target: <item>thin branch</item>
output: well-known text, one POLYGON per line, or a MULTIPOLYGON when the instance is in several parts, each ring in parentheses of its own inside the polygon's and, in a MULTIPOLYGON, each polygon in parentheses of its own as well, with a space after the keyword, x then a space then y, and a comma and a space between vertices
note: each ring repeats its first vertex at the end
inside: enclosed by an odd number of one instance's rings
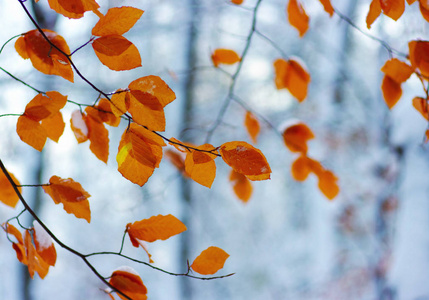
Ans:
POLYGON ((19 82, 30 88, 36 92, 39 93, 43 93, 43 92, 32 86, 20 79, 15 76, 3 68, 1 66, 0 69, 1 70, 14 79, 19 82))
POLYGON ((0 54, 1 54, 5 46, 14 39, 21 36, 21 34, 17 35, 16 35, 12 37, 4 43, 0 49, 0 54))

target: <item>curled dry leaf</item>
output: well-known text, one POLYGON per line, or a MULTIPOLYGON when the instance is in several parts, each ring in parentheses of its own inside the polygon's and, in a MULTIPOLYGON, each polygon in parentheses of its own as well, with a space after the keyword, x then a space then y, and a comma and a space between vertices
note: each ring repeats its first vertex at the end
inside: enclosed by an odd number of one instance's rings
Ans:
MULTIPOLYGON (((114 271, 110 277, 109 282, 113 287, 129 297, 134 300, 147 300, 147 289, 139 275, 135 270, 130 267, 121 267, 114 271)), ((125 299, 123 296, 118 293, 118 295, 121 299, 125 299)))
MULTIPOLYGON (((19 198, 15 191, 15 190, 4 173, 0 171, 0 202, 13 208, 18 204, 19 200, 19 198)), ((16 185, 20 185, 19 181, 18 181, 12 173, 8 172, 13 181, 16 185)), ((22 189, 21 187, 18 187, 18 191, 21 193, 22 189)))
POLYGON ((148 179, 152 174, 155 168, 158 168, 162 158, 162 147, 166 145, 164 141, 161 137, 146 129, 132 122, 129 129, 124 131, 120 142, 116 159, 118 164, 118 171, 126 178, 132 182, 142 186, 146 183, 148 179))
POLYGON ((70 178, 66 179, 63 179, 57 176, 52 176, 49 181, 50 184, 47 186, 43 186, 44 191, 51 197, 56 204, 62 203, 66 212, 70 214, 74 214, 77 218, 81 218, 85 219, 89 223, 91 218, 90 213, 90 208, 88 199, 91 195, 85 191, 79 183, 70 178))
POLYGON ((251 182, 243 175, 234 171, 232 169, 229 178, 230 181, 233 185, 233 190, 237 197, 245 203, 249 200, 252 194, 253 190, 253 188, 251 182))
POLYGON ((287 6, 287 10, 288 20, 290 24, 298 30, 300 37, 301 37, 305 34, 309 27, 309 18, 299 0, 289 0, 289 2, 287 6))
POLYGON ((236 63, 240 61, 241 60, 239 56, 234 50, 220 48, 215 50, 211 56, 212 61, 215 67, 218 67, 220 63, 221 64, 226 64, 231 65, 236 63))
POLYGON ((22 58, 30 60, 35 69, 47 75, 57 75, 73 83, 74 80, 72 68, 68 59, 63 53, 69 54, 70 50, 64 38, 53 31, 47 29, 43 29, 44 34, 52 44, 59 48, 62 52, 52 46, 38 30, 32 30, 26 33, 17 40, 15 44, 15 49, 22 58))
POLYGON ((196 272, 203 275, 210 275, 215 273, 219 270, 222 269, 226 260, 230 255, 220 248, 212 246, 205 250, 201 252, 201 253, 194 261, 190 267, 196 272))
POLYGON ((131 239, 136 239, 141 240, 149 242, 153 242, 157 240, 165 240, 186 230, 187 230, 186 226, 179 220, 175 217, 170 214, 168 215, 162 215, 152 216, 151 218, 142 220, 127 224, 127 231, 131 239))
POLYGON ((237 172, 244 175, 251 180, 263 180, 270 179, 271 170, 269 165, 265 157, 260 150, 245 142, 239 141, 235 141, 233 142, 228 142, 221 145, 219 151, 224 161, 230 166, 237 172))
POLYGON ((305 124, 299 121, 297 122, 293 121, 290 125, 286 127, 283 133, 283 138, 286 145, 290 151, 294 152, 298 152, 306 154, 308 150, 307 141, 314 138, 314 135, 310 128, 305 124))

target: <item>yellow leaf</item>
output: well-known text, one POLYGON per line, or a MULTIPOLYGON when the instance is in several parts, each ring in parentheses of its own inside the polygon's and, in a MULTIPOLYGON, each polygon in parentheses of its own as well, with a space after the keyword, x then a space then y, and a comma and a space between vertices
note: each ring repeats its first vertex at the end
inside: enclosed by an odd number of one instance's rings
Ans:
POLYGON ((222 269, 226 260, 230 255, 220 248, 214 246, 210 246, 210 247, 203 251, 201 253, 194 261, 190 267, 196 272, 203 275, 210 275, 215 273, 219 270, 222 269))

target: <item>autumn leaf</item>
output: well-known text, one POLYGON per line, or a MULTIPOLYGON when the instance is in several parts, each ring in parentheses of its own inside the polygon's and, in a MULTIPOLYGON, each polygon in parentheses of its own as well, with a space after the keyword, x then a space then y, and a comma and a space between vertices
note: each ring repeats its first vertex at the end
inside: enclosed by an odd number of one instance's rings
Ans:
POLYGON ((12 248, 15 250, 17 258, 22 264, 27 265, 27 256, 24 244, 24 240, 22 234, 16 227, 9 223, 5 223, 7 224, 2 224, 3 229, 9 234, 13 235, 16 239, 18 243, 12 242, 12 248))
POLYGON ((305 34, 309 27, 309 18, 304 9, 299 1, 300 0, 289 0, 289 2, 287 8, 288 20, 290 24, 298 30, 300 37, 301 37, 305 34))
POLYGON ((50 266, 54 266, 56 262, 57 254, 51 237, 40 224, 36 220, 33 223, 34 234, 33 232, 34 243, 36 251, 45 262, 50 266))
POLYGON ((79 110, 75 110, 71 115, 71 121, 70 119, 71 127, 71 128, 78 142, 78 143, 82 143, 88 140, 89 131, 85 119, 86 119, 86 115, 85 115, 79 110))
POLYGON ((100 123, 105 123, 110 126, 116 127, 118 126, 120 122, 120 118, 117 117, 112 111, 110 103, 106 98, 101 98, 103 99, 100 99, 97 105, 91 107, 91 106, 86 107, 85 112, 96 121, 100 123))
POLYGON ((233 170, 232 169, 229 178, 230 181, 233 185, 233 190, 237 197, 245 203, 249 200, 252 194, 253 190, 252 184, 251 183, 247 178, 247 177, 242 174, 238 173, 233 170))
POLYGON ((149 93, 138 90, 131 90, 129 94, 129 108, 128 110, 132 116, 134 121, 139 124, 147 127, 152 130, 157 131, 164 131, 166 123, 165 118, 163 107, 158 98, 149 93))
POLYGON ((201 253, 192 263, 191 268, 196 272, 203 275, 210 275, 215 273, 219 270, 222 269, 226 260, 230 255, 220 248, 214 246, 210 246, 210 247, 203 251, 201 253))
POLYGON ((251 180, 263 180, 270 179, 270 175, 271 171, 270 167, 265 157, 262 152, 246 142, 238 141, 230 142, 222 144, 219 150, 223 160, 237 172, 244 175, 251 180))
POLYGON ((70 178, 66 179, 63 179, 57 176, 52 176, 49 181, 49 185, 43 187, 44 191, 51 197, 56 204, 62 203, 66 212, 70 214, 74 214, 77 218, 81 218, 85 219, 89 223, 91 218, 90 214, 90 210, 88 198, 90 197, 90 194, 85 191, 79 183, 70 178))
POLYGON ((210 188, 215 178, 216 174, 216 166, 214 160, 217 156, 214 154, 207 152, 202 152, 205 151, 211 151, 215 149, 215 147, 209 144, 205 144, 195 148, 203 151, 193 150, 187 153, 185 161, 185 170, 189 177, 198 183, 209 188, 210 188))
POLYGON ((274 62, 275 74, 275 82, 277 89, 287 88, 291 94, 301 102, 307 97, 308 86, 310 82, 311 78, 305 65, 300 59, 296 58, 292 58, 287 61, 283 59, 278 59, 274 62))
POLYGON ((175 217, 170 214, 168 215, 162 215, 152 216, 151 218, 142 220, 127 224, 127 231, 130 237, 131 238, 145 241, 149 242, 153 242, 157 240, 165 240, 186 230, 187 230, 186 226, 179 220, 175 217))
POLYGON ((375 20, 378 18, 382 11, 380 0, 372 0, 366 19, 367 28, 370 29, 375 20))
MULTIPOLYGON (((3 172, 0 172, 0 202, 13 208, 15 208, 19 201, 19 198, 15 191, 13 187, 6 176, 3 172)), ((8 172, 13 181, 16 185, 20 185, 19 181, 18 181, 12 173, 8 172)), ((21 193, 22 189, 21 187, 18 187, 18 191, 21 193)))
POLYGON ((298 152, 306 154, 308 150, 307 141, 314 138, 314 134, 308 126, 303 123, 299 121, 291 121, 289 125, 287 125, 283 133, 283 138, 286 145, 290 151, 294 152, 298 152))
POLYGON ((403 13, 405 9, 405 0, 379 0, 382 9, 384 14, 389 17, 396 21, 400 18, 403 13))
POLYGON ((128 86, 129 90, 136 90, 140 91, 144 93, 148 93, 157 98, 160 104, 164 107, 171 102, 176 99, 176 95, 167 84, 160 77, 153 75, 148 75, 150 76, 145 76, 137 79, 131 82, 128 86))
POLYGON ((382 88, 383 96, 387 105, 390 110, 397 103, 402 95, 402 92, 401 85, 394 80, 390 77, 388 76, 384 76, 381 88, 382 88))
POLYGON ((243 0, 231 0, 231 3, 238 5, 240 5, 245 1, 243 0))
POLYGON ((226 49, 219 48, 214 51, 211 56, 212 61, 215 67, 217 67, 221 64, 226 64, 231 65, 236 63, 240 61, 241 60, 239 56, 234 50, 226 49))
POLYGON ((335 11, 331 4, 330 0, 320 0, 320 2, 321 2, 323 6, 325 11, 332 17, 335 11))
POLYGON ((302 181, 306 180, 308 176, 312 171, 311 165, 309 159, 309 158, 304 155, 300 155, 293 163, 291 169, 293 178, 298 181, 302 181))
POLYGON ((131 29, 134 25, 140 18, 145 11, 132 7, 124 6, 122 7, 116 7, 110 8, 104 16, 100 18, 100 19, 92 29, 92 35, 97 36, 122 35, 131 29))
POLYGON ((129 97, 128 92, 122 91, 124 90, 119 89, 112 95, 110 103, 112 113, 117 117, 121 116, 128 110, 129 106, 129 97))
POLYGON ((254 144, 255 143, 256 145, 257 141, 257 138, 260 131, 260 125, 258 119, 249 111, 247 111, 245 117, 245 126, 254 144))
POLYGON ((427 41, 414 40, 409 42, 409 59, 413 68, 417 68, 421 71, 420 72, 424 77, 429 78, 429 42, 427 41))
POLYGON ((180 154, 169 149, 165 151, 165 157, 178 169, 182 174, 187 176, 185 169, 185 160, 183 156, 183 155, 180 154))
POLYGON ((108 131, 103 124, 99 122, 90 116, 86 116, 85 120, 88 130, 88 137, 90 141, 90 149, 96 157, 102 161, 107 164, 109 152, 109 144, 108 131))
POLYGON ((412 101, 413 107, 427 120, 429 120, 429 114, 428 103, 427 99, 419 97, 415 97, 412 101))
POLYGON ((116 159, 118 164, 118 171, 126 178, 132 182, 142 186, 146 183, 148 179, 152 174, 155 168, 158 168, 162 157, 162 147, 166 145, 161 137, 146 129, 132 122, 129 129, 124 132, 120 142, 116 159))
POLYGON ((337 178, 331 171, 327 170, 323 170, 323 171, 316 174, 318 177, 318 186, 321 192, 330 200, 334 199, 338 194, 339 192, 339 188, 337 182, 337 178))
MULTIPOLYGON (((143 283, 140 277, 136 271, 130 267, 121 267, 114 271, 110 277, 109 282, 113 287, 126 295, 130 298, 134 300, 147 300, 147 289, 143 283)), ((118 294, 121 299, 126 299, 122 295, 118 294)))
POLYGON ((43 259, 36 250, 32 242, 32 238, 29 230, 26 230, 25 233, 24 240, 24 244, 26 252, 27 264, 29 273, 31 278, 35 278, 34 277, 35 272, 37 272, 42 279, 47 275, 49 268, 49 264, 43 260, 43 259))
POLYGON ((419 4, 420 11, 424 19, 428 22, 429 22, 429 8, 425 1, 420 1, 419 4), (425 6, 426 4, 426 8, 425 6))
POLYGON ((85 12, 97 10, 99 6, 95 0, 66 0, 68 1, 62 0, 48 0, 49 5, 53 10, 62 15, 69 18, 77 19, 83 17, 85 12))
POLYGON ((62 53, 70 54, 70 50, 64 38, 53 31, 47 29, 43 29, 43 32, 50 42, 60 49, 63 53, 53 47, 51 45, 38 30, 32 30, 26 33, 17 40, 15 44, 15 49, 22 58, 30 60, 34 68, 43 73, 49 75, 55 75, 60 76, 69 81, 74 82, 72 67, 67 57, 62 53))

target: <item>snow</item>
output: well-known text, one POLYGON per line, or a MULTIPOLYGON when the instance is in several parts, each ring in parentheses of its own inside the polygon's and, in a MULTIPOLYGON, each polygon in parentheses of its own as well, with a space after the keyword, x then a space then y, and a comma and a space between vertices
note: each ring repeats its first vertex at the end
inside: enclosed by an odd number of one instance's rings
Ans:
POLYGON ((43 227, 35 220, 33 223, 33 226, 36 234, 35 235, 39 246, 38 250, 41 251, 48 248, 53 244, 51 236, 47 233, 43 227))

